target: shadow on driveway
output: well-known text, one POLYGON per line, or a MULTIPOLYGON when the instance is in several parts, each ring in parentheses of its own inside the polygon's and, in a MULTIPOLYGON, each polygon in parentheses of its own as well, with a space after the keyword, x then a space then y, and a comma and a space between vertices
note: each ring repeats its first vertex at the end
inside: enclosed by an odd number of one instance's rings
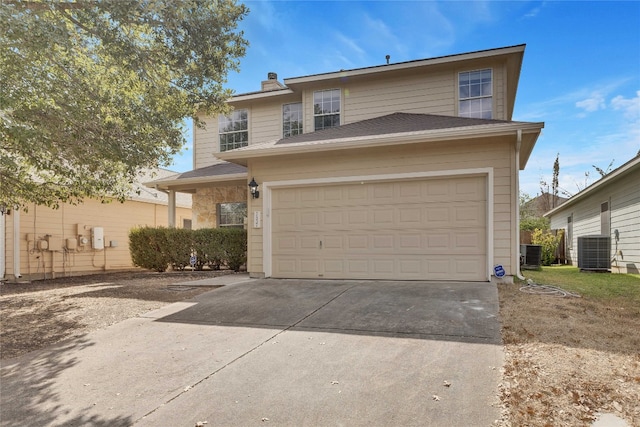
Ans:
POLYGON ((323 331, 337 333, 382 336, 394 336, 411 338, 493 344, 501 344, 497 292, 496 286, 488 283, 466 282, 417 282, 261 279, 235 286, 230 286, 198 296, 194 299, 197 303, 191 307, 159 319, 157 321, 224 326, 233 326, 323 331))

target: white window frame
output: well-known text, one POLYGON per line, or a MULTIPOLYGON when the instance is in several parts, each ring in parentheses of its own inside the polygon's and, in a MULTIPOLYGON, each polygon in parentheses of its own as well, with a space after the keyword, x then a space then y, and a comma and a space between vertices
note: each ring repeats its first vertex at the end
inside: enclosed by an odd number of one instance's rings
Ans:
POLYGON ((283 138, 285 138, 303 133, 304 125, 303 123, 304 117, 303 105, 302 102, 295 102, 291 103, 287 103, 282 105, 282 134, 283 138), (285 113, 285 108, 292 105, 300 106, 298 121, 297 119, 298 126, 295 130, 295 133, 290 132, 293 130, 291 127, 292 120, 287 120, 287 115, 292 113, 285 113), (289 133, 287 133, 287 127, 286 127, 288 123, 289 127, 289 133))
MULTIPOLYGON (((315 91, 313 93, 313 127, 314 131, 340 126, 342 121, 341 117, 342 109, 342 91, 338 88, 331 89, 327 89, 315 91), (326 93, 329 92, 338 92, 338 101, 339 103, 337 112, 332 110, 330 112, 326 112, 316 113, 316 94, 326 93), (338 123, 332 126, 328 126, 316 127, 316 118, 320 117, 325 118, 323 117, 336 116, 338 117, 338 123)), ((324 96, 322 101, 324 105, 324 96)), ((333 95, 330 96, 333 98, 333 95)))
POLYGON ((249 145, 249 133, 248 129, 249 119, 249 113, 247 109, 236 109, 228 115, 220 115, 218 118, 218 146, 219 152, 222 152, 243 147, 249 145), (241 141, 238 143, 233 142, 231 146, 225 141, 223 150, 222 136, 232 135, 236 135, 246 133, 245 141, 241 141), (234 129, 234 124, 244 122, 244 128, 238 129, 234 129), (231 130, 223 130, 223 125, 227 126, 231 125, 231 130), (246 118, 242 118, 243 113, 246 118))
POLYGON ((493 91, 494 83, 493 69, 488 68, 483 69, 459 72, 457 85, 458 97, 458 116, 462 117, 492 119, 494 118, 494 98, 493 91), (461 81, 464 76, 468 76, 466 85, 467 91, 463 95, 463 86, 461 81), (476 75, 480 72, 480 81, 473 84, 471 79, 474 74, 476 75), (482 80, 482 74, 487 72, 489 73, 490 79, 488 83, 482 80), (469 109, 462 108, 462 103, 469 103, 469 109), (474 93, 472 86, 478 86, 478 91, 474 93), (490 105, 490 110, 484 108, 485 104, 490 105), (485 117, 485 112, 489 112, 489 117, 485 117), (489 86, 488 91, 486 88, 487 83, 489 86))
MULTIPOLYGON (((220 228, 244 228, 247 220, 247 202, 229 202, 227 203, 217 203, 216 208, 217 226, 220 228), (223 217, 222 213, 223 205, 240 205, 244 205, 244 215, 241 219, 241 221, 232 222, 223 224, 221 220, 223 217)), ((235 220, 240 220, 239 215, 235 220)))

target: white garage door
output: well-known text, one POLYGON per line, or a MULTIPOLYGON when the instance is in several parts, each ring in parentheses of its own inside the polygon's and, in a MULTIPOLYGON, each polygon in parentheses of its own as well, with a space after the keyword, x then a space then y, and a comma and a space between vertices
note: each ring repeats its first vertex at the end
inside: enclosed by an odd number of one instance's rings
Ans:
POLYGON ((462 177, 312 186, 274 189, 272 195, 272 276, 282 278, 384 279, 403 280, 462 280, 485 281, 487 277, 486 180, 485 176, 466 176, 462 177))

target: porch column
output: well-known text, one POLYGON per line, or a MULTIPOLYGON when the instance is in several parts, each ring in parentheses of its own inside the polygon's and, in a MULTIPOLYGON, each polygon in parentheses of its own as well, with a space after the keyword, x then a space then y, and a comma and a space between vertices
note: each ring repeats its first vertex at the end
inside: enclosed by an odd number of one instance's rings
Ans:
POLYGON ((168 190, 168 227, 172 228, 176 227, 176 190, 168 190))

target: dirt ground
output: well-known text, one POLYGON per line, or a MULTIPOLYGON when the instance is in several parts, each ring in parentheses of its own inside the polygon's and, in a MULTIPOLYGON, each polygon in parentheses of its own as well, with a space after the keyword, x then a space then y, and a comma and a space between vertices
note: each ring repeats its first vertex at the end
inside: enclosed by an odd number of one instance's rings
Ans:
POLYGON ((125 272, 42 280, 29 283, 3 283, 0 287, 0 359, 12 358, 50 345, 65 339, 80 336, 94 330, 101 329, 129 318, 135 317, 173 302, 181 301, 211 290, 212 287, 197 287, 179 286, 179 283, 208 278, 228 273, 224 271, 194 271, 161 273, 149 272, 125 272))
MULTIPOLYGON (((500 426, 590 426, 598 413, 612 413, 622 418, 631 426, 640 426, 640 307, 633 307, 624 301, 615 301, 607 306, 584 298, 563 298, 522 293, 519 285, 499 285, 500 309, 505 356, 499 399, 502 407, 502 418, 495 423, 500 426)), ((57 279, 23 284, 0 284, 0 310, 1 316, 0 359, 12 358, 50 345, 62 340, 79 336, 155 309, 172 302, 184 300, 212 289, 208 287, 175 286, 181 282, 207 278, 225 272, 204 272, 167 273, 133 272, 57 279)))
POLYGON ((624 419, 629 426, 640 426, 640 307, 635 307, 623 300, 613 301, 607 305, 584 298, 534 295, 519 291, 521 285, 499 285, 500 309, 503 342, 505 346, 505 362, 500 397, 503 408, 503 418, 499 426, 591 426, 598 413, 610 413, 624 419))

